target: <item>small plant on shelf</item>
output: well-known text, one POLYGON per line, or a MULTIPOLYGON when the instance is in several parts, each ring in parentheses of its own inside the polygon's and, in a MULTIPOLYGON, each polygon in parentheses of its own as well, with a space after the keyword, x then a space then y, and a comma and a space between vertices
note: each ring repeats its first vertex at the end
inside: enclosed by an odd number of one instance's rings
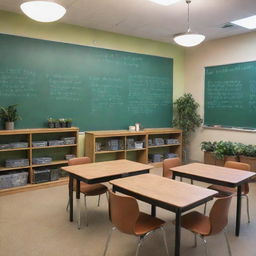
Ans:
POLYGON ((3 107, 1 107, 0 117, 5 124, 5 128, 6 130, 10 130, 14 129, 14 122, 18 120, 21 120, 21 118, 18 114, 17 109, 17 104, 13 105, 11 105, 5 108, 3 107))
POLYGON ((48 127, 50 128, 54 128, 54 119, 52 118, 48 118, 48 127))
POLYGON ((66 127, 70 127, 68 128, 72 127, 72 121, 74 120, 70 119, 66 119, 66 127))
POLYGON ((61 118, 57 121, 59 121, 59 124, 61 128, 65 128, 66 126, 66 120, 63 118, 61 118))

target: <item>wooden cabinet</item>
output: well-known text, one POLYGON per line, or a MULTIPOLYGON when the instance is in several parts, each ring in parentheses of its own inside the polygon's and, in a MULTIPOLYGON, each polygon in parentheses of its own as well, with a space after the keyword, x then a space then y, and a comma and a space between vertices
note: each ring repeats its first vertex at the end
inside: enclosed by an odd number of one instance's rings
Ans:
POLYGON ((67 178, 61 178, 55 181, 51 181, 43 183, 33 184, 34 170, 39 167, 58 168, 67 164, 68 161, 65 159, 65 155, 71 155, 78 156, 78 133, 79 129, 75 127, 70 128, 54 128, 30 129, 8 130, 0 130, 0 146, 2 145, 2 148, 0 147, 0 175, 13 173, 17 173, 20 171, 24 171, 28 172, 28 184, 24 186, 12 187, 13 188, 0 189, 0 195, 41 187, 67 183, 67 178), (59 145, 53 145, 49 146, 47 145, 39 147, 33 147, 33 142, 38 141, 48 141, 60 140, 63 138, 69 138, 71 137, 75 137, 75 142, 71 144, 59 145), (6 160, 15 159, 23 159, 21 158, 28 159, 28 165, 20 167, 6 167, 5 164, 6 160), (52 161, 46 164, 33 164, 32 158, 51 157, 52 161), (17 142, 23 142, 27 147, 8 148, 4 148, 4 144, 16 143, 17 142))
POLYGON ((126 130, 100 131, 89 131, 85 133, 85 155, 91 158, 93 162, 118 159, 126 159, 144 163, 150 163, 156 166, 161 166, 163 158, 166 158, 170 154, 175 154, 179 157, 182 157, 182 131, 177 129, 167 128, 160 128, 156 129, 147 129, 137 132, 130 132, 126 130), (151 162, 153 155, 160 155, 164 157, 158 162, 151 162), (135 142, 135 145, 132 143, 135 142))

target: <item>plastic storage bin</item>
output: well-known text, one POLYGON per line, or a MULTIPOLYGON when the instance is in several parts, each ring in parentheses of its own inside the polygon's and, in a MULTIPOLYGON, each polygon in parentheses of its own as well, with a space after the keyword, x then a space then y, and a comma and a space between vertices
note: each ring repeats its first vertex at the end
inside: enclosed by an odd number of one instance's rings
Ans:
POLYGON ((28 142, 16 142, 8 144, 11 146, 9 147, 14 149, 15 148, 27 148, 28 146, 28 142))
POLYGON ((51 169, 50 172, 50 181, 54 181, 59 179, 59 169, 51 169))
POLYGON ((47 141, 33 141, 32 143, 32 147, 46 147, 47 145, 47 141))
POLYGON ((32 158, 32 164, 48 164, 52 162, 52 158, 50 157, 38 157, 36 158, 32 158))
POLYGON ((30 165, 29 164, 29 160, 27 159, 7 159, 9 160, 5 160, 5 167, 10 168, 21 167, 30 165))
POLYGON ((51 146, 64 145, 64 141, 62 140, 50 140, 49 142, 48 140, 48 145, 51 146))
POLYGON ((40 183, 50 181, 50 174, 51 170, 49 169, 35 169, 34 172, 34 183, 40 183))
POLYGON ((4 189, 19 186, 23 186, 27 184, 28 178, 28 172, 24 171, 20 171, 18 172, 5 174, 1 174, 0 177, 0 189, 4 189))
POLYGON ((62 140, 63 140, 65 145, 74 144, 75 144, 75 139, 77 138, 73 137, 63 137, 62 140))

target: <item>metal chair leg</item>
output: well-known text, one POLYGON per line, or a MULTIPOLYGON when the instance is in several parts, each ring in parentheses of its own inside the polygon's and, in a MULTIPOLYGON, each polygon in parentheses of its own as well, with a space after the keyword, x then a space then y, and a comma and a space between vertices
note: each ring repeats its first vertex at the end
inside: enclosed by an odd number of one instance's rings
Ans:
POLYGON ((117 229, 114 227, 112 227, 109 233, 106 243, 103 255, 104 256, 106 255, 107 251, 110 241, 112 234, 113 231, 117 229))
POLYGON ((84 195, 84 199, 85 211, 85 225, 88 226, 88 212, 86 199, 86 195, 84 195))
POLYGON ((249 204, 249 198, 247 194, 244 196, 246 197, 247 205, 247 213, 248 219, 248 223, 250 223, 250 217, 249 204))
POLYGON ((68 198, 67 206, 66 207, 66 211, 70 210, 69 209, 70 201, 68 198))
POLYGON ((140 236, 139 239, 136 250, 136 256, 138 256, 139 250, 143 240, 143 236, 142 239, 140 236))
POLYGON ((197 235, 198 234, 194 233, 194 246, 196 249, 197 245, 197 235))
POLYGON ((102 195, 99 195, 98 198, 98 206, 97 204, 98 208, 100 204, 100 196, 102 195))
POLYGON ((80 229, 81 227, 81 214, 80 203, 80 199, 77 199, 77 228, 80 229))
POLYGON ((227 236, 226 229, 224 229, 224 234, 226 241, 228 250, 229 256, 233 256, 232 255, 230 244, 227 236))
POLYGON ((204 207, 204 215, 206 215, 207 202, 206 204, 205 202, 204 207))
POLYGON ((208 256, 208 254, 207 241, 206 240, 202 235, 201 238, 203 241, 205 249, 205 255, 208 256))
POLYGON ((164 243, 165 245, 167 256, 169 256, 168 245, 167 244, 166 233, 163 227, 161 227, 162 232, 163 236, 164 243))

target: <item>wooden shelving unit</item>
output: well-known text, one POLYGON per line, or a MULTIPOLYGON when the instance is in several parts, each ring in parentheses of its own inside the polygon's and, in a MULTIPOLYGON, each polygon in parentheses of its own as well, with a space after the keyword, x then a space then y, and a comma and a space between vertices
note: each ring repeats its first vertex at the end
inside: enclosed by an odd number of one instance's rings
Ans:
POLYGON ((78 154, 78 135, 79 129, 75 127, 70 128, 48 128, 34 129, 0 130, 0 144, 6 144, 14 142, 28 142, 28 147, 24 148, 0 149, 0 175, 7 173, 22 171, 23 170, 28 171, 28 184, 24 186, 15 187, 4 189, 0 189, 0 195, 12 193, 34 189, 62 184, 67 183, 68 179, 66 178, 60 178, 59 180, 55 181, 46 182, 37 184, 33 184, 33 172, 34 168, 41 167, 60 167, 67 164, 68 160, 65 160, 65 154, 74 154, 76 157, 78 154), (61 139, 63 137, 76 137, 76 144, 61 145, 38 147, 33 147, 32 144, 33 141, 37 141, 44 140, 44 141, 61 139), (29 165, 22 167, 8 168, 4 166, 4 161, 8 159, 16 159, 18 158, 25 158, 29 159, 29 165), (32 164, 32 158, 40 156, 49 156, 53 158, 52 162, 48 164, 32 164))
POLYGON ((158 153, 172 153, 176 154, 180 157, 182 157, 182 131, 177 129, 167 128, 158 128, 154 129, 146 129, 142 131, 136 132, 130 132, 126 130, 100 131, 89 131, 85 133, 85 155, 91 158, 93 162, 102 161, 102 160, 125 159, 137 161, 143 163, 149 163, 157 167, 162 166, 162 162, 152 163, 149 162, 149 154, 158 153), (111 150, 107 149, 96 150, 96 143, 99 142, 105 145, 109 139, 116 139, 123 142, 123 149, 117 150, 111 150), (153 140, 154 138, 173 139, 177 139, 178 144, 148 145, 148 141, 149 139, 153 140), (127 148, 129 138, 133 138, 137 141, 143 142, 143 148, 127 148))

